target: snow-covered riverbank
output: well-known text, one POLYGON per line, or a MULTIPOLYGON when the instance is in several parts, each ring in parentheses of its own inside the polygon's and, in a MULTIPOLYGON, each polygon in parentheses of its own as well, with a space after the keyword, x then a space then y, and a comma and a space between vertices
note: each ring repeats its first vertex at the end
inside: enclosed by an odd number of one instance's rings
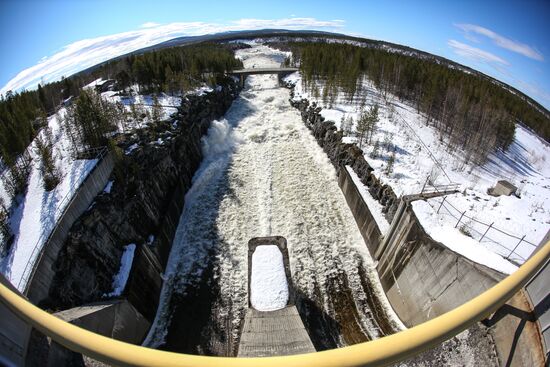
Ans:
MULTIPOLYGON (((447 197, 441 206, 442 198, 413 202, 413 208, 423 227, 439 233, 446 232, 450 235, 437 238, 449 247, 478 262, 485 263, 487 251, 497 254, 500 258, 489 265, 508 274, 518 268, 504 259, 510 257, 515 263, 523 263, 550 229, 550 163, 546 160, 550 155, 550 146, 524 127, 518 124, 514 141, 506 152, 496 152, 490 155, 488 161, 480 166, 464 163, 464 154, 461 150, 448 151, 436 130, 425 123, 426 118, 413 107, 389 95, 384 96, 367 78, 363 81, 361 90, 350 103, 343 94, 338 95, 332 105, 323 103, 322 98, 316 98, 304 90, 300 73, 294 73, 285 79, 295 84, 295 100, 305 98, 323 107, 321 113, 326 119, 334 121, 340 130, 342 119, 357 121, 364 100, 365 108, 377 103, 380 109, 379 119, 370 144, 363 144, 364 157, 382 182, 390 185, 398 196, 419 193, 430 175, 430 182, 440 185, 455 183, 460 185, 460 193, 447 197), (503 178, 517 185, 520 197, 512 196, 493 197, 487 194, 487 189, 503 178), (393 153, 395 160, 392 168, 388 171, 388 162, 393 153), (461 242, 467 242, 472 246, 461 246, 461 242)), ((352 134, 343 138, 347 142, 357 142, 352 134)), ((323 83, 318 83, 318 90, 323 91, 323 83)))

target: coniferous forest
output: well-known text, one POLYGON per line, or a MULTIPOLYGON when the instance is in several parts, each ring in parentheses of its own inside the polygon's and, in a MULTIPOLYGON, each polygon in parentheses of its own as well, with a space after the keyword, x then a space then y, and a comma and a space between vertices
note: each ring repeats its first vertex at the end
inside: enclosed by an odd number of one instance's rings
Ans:
POLYGON ((490 152, 496 149, 506 149, 513 141, 516 122, 520 121, 535 131, 546 140, 550 140, 550 122, 547 116, 523 99, 498 85, 489 79, 465 72, 434 61, 387 51, 377 48, 369 48, 340 43, 306 42, 294 42, 283 46, 293 52, 293 59, 287 59, 286 64, 299 64, 305 86, 309 91, 322 97, 325 103, 333 101, 338 92, 343 92, 350 101, 360 93, 361 82, 365 76, 386 96, 390 93, 415 106, 418 111, 426 115, 427 121, 438 130, 442 139, 446 138, 450 149, 462 149, 474 161, 482 163, 490 152), (322 81, 325 87, 323 91, 316 90, 318 81, 322 81))
MULTIPOLYGON (((235 58, 231 47, 212 43, 177 47, 122 57, 56 82, 38 86, 36 90, 17 93, 8 92, 6 96, 0 100, 0 153, 3 162, 9 166, 13 165, 17 156, 23 152, 46 121, 44 116, 53 114, 64 101, 71 97, 76 98, 80 95, 82 87, 99 78, 108 79, 116 79, 119 89, 127 90, 130 86, 137 85, 140 93, 177 92, 186 91, 203 83, 214 84, 221 73, 242 66, 241 62, 235 58)), ((92 97, 87 96, 83 99, 87 101, 92 97)))

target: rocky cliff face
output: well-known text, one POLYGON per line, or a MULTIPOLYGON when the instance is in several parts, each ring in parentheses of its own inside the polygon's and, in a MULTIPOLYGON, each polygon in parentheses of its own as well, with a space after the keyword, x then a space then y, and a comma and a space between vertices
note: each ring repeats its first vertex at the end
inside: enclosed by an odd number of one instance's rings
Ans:
POLYGON ((305 124, 312 132, 318 143, 323 149, 337 170, 347 165, 351 166, 364 184, 368 187, 370 194, 384 206, 383 211, 387 220, 391 223, 400 201, 390 186, 382 183, 373 173, 373 168, 368 164, 364 158, 361 150, 355 145, 342 142, 343 134, 336 129, 334 122, 325 120, 320 113, 322 107, 317 107, 316 102, 310 103, 306 98, 299 101, 293 101, 294 94, 292 89, 290 102, 292 106, 300 110, 302 119, 305 124))
POLYGON ((55 264, 56 276, 49 293, 49 300, 43 306, 58 310, 65 309, 86 303, 105 299, 104 295, 112 291, 113 277, 119 270, 123 247, 131 243, 137 244, 136 255, 139 260, 143 253, 141 246, 148 246, 148 261, 135 261, 128 287, 142 287, 139 293, 134 290, 132 294, 141 294, 142 305, 135 305, 148 319, 154 317, 161 282, 157 280, 143 283, 143 278, 135 275, 136 272, 151 273, 151 269, 135 269, 140 264, 155 264, 159 271, 165 266, 174 234, 184 205, 185 194, 190 187, 192 178, 202 159, 200 139, 207 130, 212 120, 223 116, 237 94, 237 88, 233 81, 227 81, 222 89, 199 96, 192 95, 185 98, 179 110, 175 124, 163 123, 120 138, 119 145, 124 148, 135 144, 139 146, 123 157, 121 166, 113 175, 114 182, 110 193, 102 193, 87 212, 73 225, 65 246, 55 264), (132 278, 142 279, 138 282, 132 282, 132 278))

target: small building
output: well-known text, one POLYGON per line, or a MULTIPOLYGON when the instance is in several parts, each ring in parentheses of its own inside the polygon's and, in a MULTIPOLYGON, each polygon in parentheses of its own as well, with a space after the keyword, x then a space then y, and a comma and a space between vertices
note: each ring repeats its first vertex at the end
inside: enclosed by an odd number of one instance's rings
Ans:
POLYGON ((112 79, 106 79, 108 80, 103 80, 96 83, 95 86, 97 92, 100 93, 106 92, 108 91, 112 91, 116 89, 116 80, 112 79))
POLYGON ((62 107, 69 107, 72 103, 74 98, 72 95, 62 101, 61 106, 62 107))
POLYGON ((495 187, 491 188, 488 189, 488 194, 494 196, 499 196, 504 195, 509 196, 516 193, 517 191, 517 187, 505 180, 500 180, 496 183, 495 187))

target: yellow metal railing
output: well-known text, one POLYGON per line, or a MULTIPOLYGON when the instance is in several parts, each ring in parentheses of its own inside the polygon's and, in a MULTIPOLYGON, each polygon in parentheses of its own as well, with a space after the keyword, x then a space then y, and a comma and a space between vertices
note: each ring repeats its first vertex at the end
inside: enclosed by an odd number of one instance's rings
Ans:
POLYGON ((114 340, 91 332, 65 322, 38 308, 0 284, 0 300, 18 315, 39 330, 68 348, 109 364, 119 366, 150 366, 154 367, 189 366, 221 366, 225 367, 242 366, 283 367, 306 366, 326 367, 341 366, 386 366, 403 360, 439 344, 466 329, 474 323, 488 316, 509 299, 538 271, 550 256, 550 241, 537 253, 515 272, 490 289, 468 302, 445 314, 410 329, 372 341, 338 349, 314 353, 280 357, 246 358, 212 357, 180 354, 150 349, 114 340))

